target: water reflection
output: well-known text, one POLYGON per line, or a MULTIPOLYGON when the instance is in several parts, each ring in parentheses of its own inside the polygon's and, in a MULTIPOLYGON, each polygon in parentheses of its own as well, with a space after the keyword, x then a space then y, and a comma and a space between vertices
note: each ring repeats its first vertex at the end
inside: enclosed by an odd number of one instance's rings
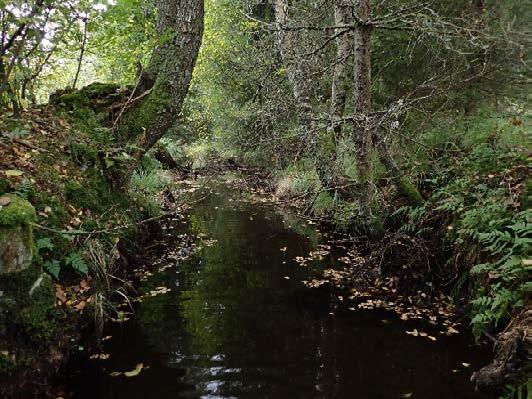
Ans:
MULTIPOLYGON (((313 227, 279 214, 267 207, 238 203, 239 194, 233 190, 210 197, 192 209, 187 229, 195 234, 203 234, 217 241, 192 259, 177 265, 155 276, 146 283, 147 290, 160 286, 172 287, 171 293, 149 298, 139 305, 135 319, 110 331, 114 338, 107 344, 111 355, 106 371, 92 362, 82 377, 71 380, 71 388, 79 398, 379 398, 395 398, 411 394, 411 398, 471 399, 485 397, 474 393, 468 381, 469 373, 460 363, 466 362, 478 367, 485 360, 464 335, 440 338, 435 343, 405 335, 406 325, 389 315, 377 312, 353 312, 337 310, 330 314, 326 291, 307 291, 301 283, 311 271, 296 264, 293 259, 315 249, 320 237, 313 227), (139 361, 151 367, 132 379, 108 377, 108 371, 132 368, 139 361)), ((328 257, 310 267, 327 267, 334 261, 328 257)))

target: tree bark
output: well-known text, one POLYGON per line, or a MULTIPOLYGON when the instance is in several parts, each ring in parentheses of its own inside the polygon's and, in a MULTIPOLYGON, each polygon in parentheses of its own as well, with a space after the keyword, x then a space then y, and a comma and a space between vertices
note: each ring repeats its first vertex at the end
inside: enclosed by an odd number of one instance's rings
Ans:
MULTIPOLYGON (((350 32, 338 27, 335 31, 335 35, 338 35, 336 39, 336 58, 334 67, 333 78, 331 93, 331 113, 333 120, 332 126, 335 137, 335 142, 341 136, 343 125, 333 121, 343 117, 347 95, 346 85, 348 73, 348 60, 351 54, 350 32)), ((334 20, 335 26, 345 26, 350 22, 349 9, 344 3, 344 0, 334 0, 334 20)))
POLYGON ((361 216, 370 220, 373 218, 371 206, 375 196, 375 186, 371 177, 371 160, 372 138, 372 130, 370 118, 372 111, 371 88, 371 40, 372 26, 366 23, 371 15, 371 0, 358 0, 355 4, 353 10, 356 17, 357 23, 353 33, 354 50, 354 91, 355 113, 363 119, 363 122, 354 125, 354 140, 356 144, 356 156, 359 178, 362 189, 359 203, 361 216))
POLYGON ((144 155, 176 123, 189 87, 202 39, 203 31, 204 0, 156 0, 156 6, 158 10, 157 30, 160 40, 153 52, 148 66, 141 78, 141 84, 135 94, 137 96, 150 89, 150 93, 140 102, 130 109, 124 114, 117 132, 119 138, 126 142, 136 142, 136 149, 131 155, 133 159, 128 164, 122 174, 121 179, 122 184, 126 183, 144 155))

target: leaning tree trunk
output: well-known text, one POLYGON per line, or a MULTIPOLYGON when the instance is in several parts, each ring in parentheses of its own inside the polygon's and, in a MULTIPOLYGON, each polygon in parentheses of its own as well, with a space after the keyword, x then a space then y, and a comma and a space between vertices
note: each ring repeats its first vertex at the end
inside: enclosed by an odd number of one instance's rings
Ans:
POLYGON ((134 93, 136 98, 141 98, 133 107, 126 111, 121 119, 117 134, 123 142, 135 143, 136 149, 131 155, 133 159, 127 165, 120 178, 122 184, 126 183, 146 152, 154 146, 177 121, 180 112, 189 87, 202 39, 203 31, 204 0, 156 0, 156 6, 158 10, 157 30, 160 40, 153 52, 147 69, 142 73, 139 85, 134 93))
POLYGON ((390 151, 386 136, 384 134, 380 137, 375 137, 375 144, 380 161, 390 176, 392 181, 396 187, 399 195, 407 201, 410 206, 414 207, 421 206, 424 201, 419 191, 409 178, 403 174, 394 159, 390 151))
POLYGON ((371 12, 371 0, 360 0, 355 3, 353 10, 356 17, 356 26, 353 33, 354 47, 354 91, 355 113, 361 119, 361 123, 356 123, 354 129, 354 140, 356 144, 356 156, 359 178, 362 191, 360 195, 360 208, 361 216, 371 221, 373 217, 371 206, 375 195, 375 188, 371 176, 371 160, 372 138, 371 115, 372 111, 371 88, 371 39, 372 27, 368 22, 371 12))

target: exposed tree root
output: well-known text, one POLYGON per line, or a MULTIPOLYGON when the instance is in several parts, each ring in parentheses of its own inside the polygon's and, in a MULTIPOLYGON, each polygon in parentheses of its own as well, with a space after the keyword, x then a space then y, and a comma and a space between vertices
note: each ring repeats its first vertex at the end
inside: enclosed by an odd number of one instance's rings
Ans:
POLYGON ((532 355, 532 339, 530 336, 530 327, 532 324, 532 309, 528 303, 521 313, 516 316, 502 333, 498 337, 494 347, 495 352, 493 361, 473 374, 470 380, 475 383, 477 389, 484 390, 490 390, 518 382, 526 378, 526 374, 530 372, 530 367, 532 355))

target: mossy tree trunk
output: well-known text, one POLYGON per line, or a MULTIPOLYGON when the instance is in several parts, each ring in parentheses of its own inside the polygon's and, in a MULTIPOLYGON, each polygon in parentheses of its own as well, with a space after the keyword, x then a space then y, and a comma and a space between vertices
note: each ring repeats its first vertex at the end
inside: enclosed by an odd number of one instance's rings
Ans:
POLYGON ((400 196, 406 200, 410 206, 418 207, 422 205, 424 201, 417 187, 411 182, 409 178, 404 175, 399 168, 392 155, 385 137, 379 137, 379 141, 376 145, 378 155, 380 161, 389 174, 400 196))
POLYGON ((356 158, 360 184, 362 188, 359 201, 361 216, 370 220, 373 218, 371 205, 375 195, 375 186, 372 181, 371 172, 372 129, 371 124, 372 103, 371 94, 371 39, 372 27, 368 22, 371 12, 371 0, 359 0, 352 9, 358 21, 353 33, 354 72, 354 98, 355 112, 362 122, 354 124, 353 138, 356 145, 356 158))
POLYGON ((121 173, 120 179, 122 184, 126 183, 142 158, 165 134, 176 123, 189 87, 201 43, 203 32, 204 0, 156 0, 156 6, 158 11, 157 30, 159 37, 159 42, 152 54, 149 65, 142 73, 139 86, 134 94, 137 97, 143 95, 142 100, 137 103, 123 115, 118 130, 118 136, 122 141, 135 144, 136 149, 131 153, 132 159, 121 173))
POLYGON ((372 167, 371 162, 371 154, 375 148, 382 164, 390 175, 400 195, 404 197, 411 205, 417 206, 422 204, 423 200, 417 188, 402 174, 391 153, 385 136, 380 134, 372 120, 371 75, 371 36, 373 27, 370 22, 371 12, 371 0, 359 0, 353 8, 356 24, 354 31, 354 89, 355 111, 361 122, 355 125, 354 140, 357 145, 356 152, 357 163, 362 191, 360 198, 360 208, 362 216, 370 221, 370 227, 376 220, 378 223, 378 215, 373 215, 372 206, 375 195, 375 187, 371 174, 372 167))

